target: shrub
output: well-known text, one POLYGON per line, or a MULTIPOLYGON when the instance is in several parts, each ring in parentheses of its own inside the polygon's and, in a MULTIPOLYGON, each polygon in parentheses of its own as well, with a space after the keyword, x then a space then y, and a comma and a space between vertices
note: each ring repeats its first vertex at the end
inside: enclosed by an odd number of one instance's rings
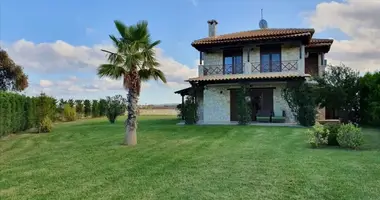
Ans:
POLYGON ((328 139, 329 133, 328 129, 325 129, 324 126, 318 123, 316 123, 312 128, 307 131, 308 133, 309 138, 308 142, 310 143, 312 147, 317 148, 322 145, 328 144, 328 139))
POLYGON ((337 137, 337 141, 341 147, 356 149, 361 145, 363 144, 363 135, 361 131, 361 129, 350 123, 348 124, 341 125, 338 131, 337 137))
POLYGON ((247 101, 246 97, 249 96, 249 89, 246 85, 242 85, 240 89, 237 90, 237 105, 238 119, 238 123, 241 125, 246 125, 252 121, 252 118, 251 113, 252 113, 251 109, 250 102, 247 101))
POLYGON ((283 90, 282 94, 284 98, 287 102, 292 112, 299 123, 303 126, 312 126, 316 123, 317 106, 318 108, 317 101, 317 96, 314 87, 307 83, 303 82, 299 82, 298 84, 294 85, 290 85, 283 90))
POLYGON ((64 106, 64 110, 63 112, 65 120, 70 121, 75 121, 76 119, 76 112, 75 108, 71 107, 69 104, 65 104, 64 106))
POLYGON ((115 123, 117 117, 120 115, 124 114, 126 110, 126 104, 127 100, 120 95, 116 95, 112 97, 107 97, 106 114, 107 117, 110 122, 111 123, 115 123))
POLYGON ((41 133, 47 133, 52 131, 52 125, 53 123, 51 119, 47 116, 40 122, 40 123, 38 127, 38 132, 41 133))
POLYGON ((197 110, 198 106, 198 105, 195 100, 194 97, 188 95, 185 102, 184 111, 185 124, 196 124, 198 120, 197 110))
POLYGON ((328 145, 333 146, 339 146, 339 143, 337 141, 337 136, 339 129, 341 125, 339 124, 328 123, 324 125, 325 132, 326 132, 330 133, 328 135, 328 145))

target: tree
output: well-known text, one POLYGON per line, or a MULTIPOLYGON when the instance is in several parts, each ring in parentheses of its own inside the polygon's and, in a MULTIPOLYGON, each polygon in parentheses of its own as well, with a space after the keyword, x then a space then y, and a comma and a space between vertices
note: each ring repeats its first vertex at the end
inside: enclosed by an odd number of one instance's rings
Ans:
POLYGON ((365 124, 369 125, 380 126, 380 72, 377 72, 373 73, 367 73, 362 77, 360 79, 360 120, 361 124, 365 124))
POLYGON ((79 116, 79 114, 83 114, 84 109, 83 102, 82 100, 75 100, 75 106, 76 112, 79 116))
POLYGON ((69 99, 68 102, 68 104, 71 105, 69 106, 73 108, 75 104, 74 100, 73 99, 69 99))
POLYGON ((352 122, 357 123, 359 119, 359 73, 348 67, 343 64, 339 66, 335 66, 329 65, 326 72, 320 77, 314 77, 318 84, 317 91, 319 95, 318 102, 322 108, 328 106, 334 109, 338 109, 338 114, 342 122, 345 123, 352 122))
POLYGON ((309 127, 315 124, 318 105, 317 100, 318 96, 315 87, 308 83, 304 81, 296 82, 289 83, 287 87, 283 89, 282 95, 288 104, 293 114, 300 125, 309 127))
POLYGON ((126 135, 124 143, 129 145, 133 145, 137 144, 137 138, 136 134, 137 126, 137 112, 138 98, 140 94, 141 86, 141 81, 147 81, 151 79, 160 80, 166 84, 166 79, 162 71, 157 68, 159 65, 155 55, 155 48, 160 42, 159 40, 152 42, 152 40, 148 28, 148 23, 144 21, 139 22, 135 25, 127 26, 123 23, 119 21, 114 21, 116 27, 120 35, 119 37, 110 34, 110 38, 116 48, 116 52, 112 52, 107 50, 102 50, 107 53, 109 64, 103 64, 98 67, 98 75, 101 77, 109 77, 113 79, 123 79, 123 86, 128 92, 127 98, 128 104, 127 108, 128 112, 128 116, 125 124, 126 130, 126 135))
POLYGON ((106 99, 100 99, 99 104, 99 114, 100 116, 104 116, 106 115, 107 101, 106 99))
POLYGON ((84 111, 85 117, 92 115, 91 114, 91 104, 90 100, 87 100, 87 98, 84 102, 84 111))
POLYGON ((93 100, 92 105, 92 117, 98 117, 99 115, 99 105, 98 100, 93 100))
POLYGON ((107 97, 106 104, 106 115, 110 122, 111 123, 113 124, 118 116, 123 114, 125 113, 127 100, 120 95, 116 95, 112 97, 107 97))
POLYGON ((27 75, 23 72, 23 68, 15 63, 8 55, 6 51, 0 48, 0 90, 5 91, 9 90, 18 91, 22 91, 26 88, 28 87, 28 79, 27 75))

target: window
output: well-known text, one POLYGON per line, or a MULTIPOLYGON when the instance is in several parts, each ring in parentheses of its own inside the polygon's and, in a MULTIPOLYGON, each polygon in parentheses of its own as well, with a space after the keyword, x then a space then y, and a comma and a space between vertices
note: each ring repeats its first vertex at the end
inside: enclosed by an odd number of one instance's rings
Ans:
POLYGON ((281 72, 282 65, 281 62, 281 46, 279 45, 273 45, 271 46, 263 46, 260 48, 260 52, 261 56, 260 55, 261 61, 261 72, 281 72))
POLYGON ((224 54, 224 74, 242 74, 243 72, 243 62, 242 51, 240 50, 236 50, 238 51, 225 51, 224 54))

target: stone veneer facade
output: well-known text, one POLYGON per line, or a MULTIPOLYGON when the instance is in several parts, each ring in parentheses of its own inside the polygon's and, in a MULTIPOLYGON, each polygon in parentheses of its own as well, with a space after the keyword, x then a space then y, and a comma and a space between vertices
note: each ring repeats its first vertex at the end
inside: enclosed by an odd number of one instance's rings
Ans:
MULTIPOLYGON (((302 45, 298 46, 282 46, 281 51, 281 61, 298 61, 298 71, 301 73, 305 73, 305 61, 304 63, 305 47, 302 45), (301 53, 302 58, 299 57, 301 53)), ((243 58, 244 74, 257 73, 260 72, 252 72, 251 67, 251 63, 260 63, 260 47, 252 46, 248 46, 243 49, 243 58), (249 63, 248 60, 248 51, 249 53, 249 63)), ((223 66, 223 50, 219 50, 203 54, 203 64, 199 66, 198 70, 199 76, 203 76, 203 65, 210 66, 223 66)), ((283 69, 284 73, 287 70, 283 69)), ((223 73, 221 70, 219 74, 223 73)))
MULTIPOLYGON (((206 124, 215 124, 230 123, 230 91, 229 89, 238 87, 235 85, 208 85, 204 90, 202 100, 199 100, 198 102, 204 116, 199 116, 200 122, 206 124)), ((295 119, 287 103, 282 96, 282 90, 286 85, 286 83, 271 83, 267 84, 254 84, 251 88, 259 87, 257 88, 268 87, 275 87, 273 93, 274 97, 273 100, 273 104, 275 116, 282 116, 282 112, 285 111, 286 119, 286 123, 296 123, 295 119)), ((202 114, 199 111, 198 114, 202 114)))

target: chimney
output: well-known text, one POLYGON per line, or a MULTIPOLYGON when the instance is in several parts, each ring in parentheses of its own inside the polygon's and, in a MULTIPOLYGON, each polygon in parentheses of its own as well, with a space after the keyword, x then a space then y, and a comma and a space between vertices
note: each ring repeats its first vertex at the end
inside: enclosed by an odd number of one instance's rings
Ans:
POLYGON ((210 20, 208 21, 209 27, 209 37, 213 37, 216 36, 216 27, 218 23, 217 21, 213 19, 214 20, 210 20))

